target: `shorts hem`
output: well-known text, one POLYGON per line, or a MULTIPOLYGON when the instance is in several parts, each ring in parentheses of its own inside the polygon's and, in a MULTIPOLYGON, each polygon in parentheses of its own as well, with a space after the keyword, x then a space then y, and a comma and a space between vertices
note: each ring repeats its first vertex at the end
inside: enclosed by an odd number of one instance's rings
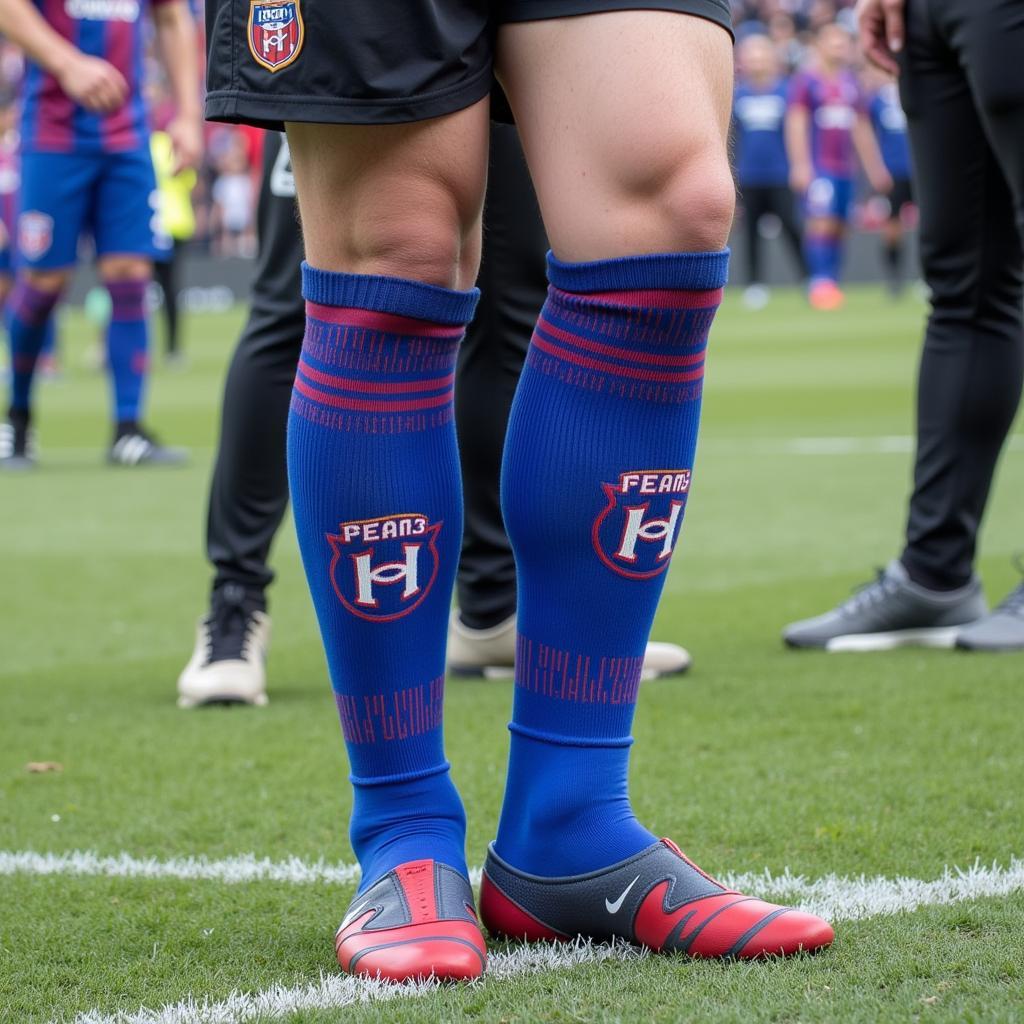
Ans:
POLYGON ((492 69, 489 63, 468 79, 445 89, 416 96, 377 99, 337 98, 302 95, 280 96, 234 90, 218 90, 209 93, 206 98, 205 115, 207 120, 235 123, 244 123, 279 131, 283 130, 284 122, 343 124, 391 124, 415 122, 446 115, 469 107, 489 94, 492 81, 492 69))
POLYGON ((499 20, 501 24, 543 20, 628 10, 661 10, 697 16, 718 24, 734 38, 730 9, 728 5, 712 0, 608 0, 597 3, 592 0, 509 0, 502 9, 499 20))

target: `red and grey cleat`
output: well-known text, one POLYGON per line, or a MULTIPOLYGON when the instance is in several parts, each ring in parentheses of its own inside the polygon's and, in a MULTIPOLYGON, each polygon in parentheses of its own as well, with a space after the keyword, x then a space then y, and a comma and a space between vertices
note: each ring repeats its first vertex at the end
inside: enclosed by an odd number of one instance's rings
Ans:
POLYGON ((487 964, 486 945, 475 913, 472 890, 467 879, 451 868, 430 859, 404 863, 386 874, 354 900, 336 933, 335 946, 339 965, 348 973, 396 981, 432 978, 451 981, 471 980, 481 976, 487 964))
POLYGON ((558 878, 544 878, 519 872, 501 860, 491 847, 485 864, 481 890, 481 918, 492 935, 530 940, 568 940, 578 935, 600 941, 620 938, 655 951, 684 952, 694 957, 751 958, 816 951, 830 945, 835 938, 830 924, 808 913, 767 903, 725 888, 692 863, 670 840, 664 839, 636 855, 606 869, 582 875, 558 878))

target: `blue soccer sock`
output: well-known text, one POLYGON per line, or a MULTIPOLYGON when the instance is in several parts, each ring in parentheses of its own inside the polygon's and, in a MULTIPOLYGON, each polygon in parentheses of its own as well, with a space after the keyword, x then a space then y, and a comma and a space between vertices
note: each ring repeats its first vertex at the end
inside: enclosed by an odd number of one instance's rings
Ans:
POLYGON ((512 410, 502 475, 503 509, 518 571, 518 642, 509 773, 495 848, 501 857, 520 870, 551 877, 597 870, 632 855, 655 839, 634 817, 626 790, 630 734, 644 652, 687 499, 696 446, 707 335, 727 277, 728 252, 641 256, 583 264, 565 264, 549 256, 550 291, 534 334, 512 410))
POLYGON ((834 263, 833 255, 834 239, 825 233, 809 232, 805 235, 804 244, 805 259, 807 263, 809 278, 811 285, 825 281, 835 281, 836 277, 833 269, 834 263))
POLYGON ((115 423, 136 425, 140 420, 148 365, 148 328, 145 305, 148 280, 124 280, 107 282, 107 286, 112 301, 111 316, 107 332, 107 359, 112 385, 115 423))
POLYGON ((10 296, 8 324, 11 356, 11 383, 10 408, 18 413, 27 415, 31 408, 31 392, 38 360, 49 331, 48 327, 53 309, 61 293, 40 290, 23 279, 18 279, 10 296))
POLYGON ((356 791, 349 835, 363 873, 363 888, 404 861, 432 858, 465 873, 465 816, 444 756, 442 726, 447 621, 462 536, 462 494, 453 415, 454 370, 459 343, 476 304, 477 291, 459 292, 407 280, 326 272, 303 265, 303 290, 307 303, 307 325, 288 421, 288 466, 295 521, 306 572, 322 635, 356 791))

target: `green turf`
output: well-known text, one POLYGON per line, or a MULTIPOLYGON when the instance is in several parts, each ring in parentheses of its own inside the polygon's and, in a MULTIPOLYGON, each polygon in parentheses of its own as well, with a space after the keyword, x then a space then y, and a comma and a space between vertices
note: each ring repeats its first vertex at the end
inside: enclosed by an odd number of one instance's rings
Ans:
MULTIPOLYGON (((751 315, 730 298, 713 335, 701 453, 684 531, 654 635, 684 642, 697 659, 691 677, 644 686, 637 723, 633 777, 637 809, 656 832, 673 835, 710 870, 936 876, 944 866, 1024 855, 1024 733, 1021 659, 928 652, 834 656, 785 652, 777 635, 787 620, 824 609, 896 553, 909 477, 908 453, 794 454, 793 438, 907 436, 912 425, 912 382, 923 307, 911 299, 894 305, 873 291, 854 291, 843 314, 813 314, 796 295, 778 294, 766 312, 751 315)), ((188 370, 155 374, 151 420, 164 438, 193 447, 193 464, 178 470, 104 468, 106 382, 82 367, 84 321, 67 316, 67 379, 41 387, 40 469, 21 478, 0 478, 0 849, 169 855, 243 853, 348 860, 346 762, 290 523, 277 544, 270 707, 184 713, 174 707, 174 680, 188 654, 209 581, 200 545, 224 362, 240 321, 234 313, 191 320, 188 370), (28 774, 27 761, 60 761, 61 774, 28 774)), ((1024 1020, 1024 895, 844 924, 836 951, 794 963, 722 967, 666 958, 544 974, 373 1007, 295 1016, 291 1021, 376 1020, 1024 1020)), ((331 936, 351 893, 345 887, 0 876, 0 1021, 37 1023, 97 1007, 109 1011, 311 980, 332 969, 331 936)), ((447 708, 448 749, 470 814, 469 860, 479 864, 495 826, 503 779, 509 685, 452 681, 447 708)), ((992 600, 1010 588, 1024 491, 1021 453, 1012 448, 994 492, 979 562, 992 600)))

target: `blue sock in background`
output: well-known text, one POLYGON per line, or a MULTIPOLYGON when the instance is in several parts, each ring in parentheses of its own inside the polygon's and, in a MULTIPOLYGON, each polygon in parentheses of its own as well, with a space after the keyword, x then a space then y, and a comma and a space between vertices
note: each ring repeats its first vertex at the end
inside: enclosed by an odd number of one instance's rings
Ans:
POLYGON ((24 280, 18 279, 9 299, 8 327, 11 357, 11 381, 10 408, 20 414, 28 414, 31 407, 31 392, 38 360, 48 334, 53 329, 48 327, 52 312, 61 292, 49 292, 38 289, 24 280))
POLYGON ((430 858, 465 872, 465 814, 445 761, 442 730, 446 633, 453 585, 462 539, 462 493, 453 414, 454 370, 459 343, 476 304, 477 291, 459 292, 402 279, 326 272, 303 265, 303 290, 307 303, 307 323, 288 421, 288 466, 295 521, 305 569, 320 626, 350 762, 355 795, 349 836, 363 872, 362 889, 402 862, 430 858))
POLYGON ((728 252, 644 256, 570 265, 549 257, 549 294, 533 336, 511 414, 502 473, 502 503, 518 572, 518 641, 509 771, 496 845, 499 855, 520 870, 551 877, 597 870, 632 855, 655 840, 633 815, 627 788, 630 735, 645 647, 687 501, 698 431, 706 340, 727 274, 728 252))
POLYGON ((145 305, 148 281, 143 280, 108 281, 107 286, 112 301, 111 316, 107 331, 107 361, 112 383, 115 423, 120 424, 137 424, 141 415, 148 364, 148 328, 145 305))

